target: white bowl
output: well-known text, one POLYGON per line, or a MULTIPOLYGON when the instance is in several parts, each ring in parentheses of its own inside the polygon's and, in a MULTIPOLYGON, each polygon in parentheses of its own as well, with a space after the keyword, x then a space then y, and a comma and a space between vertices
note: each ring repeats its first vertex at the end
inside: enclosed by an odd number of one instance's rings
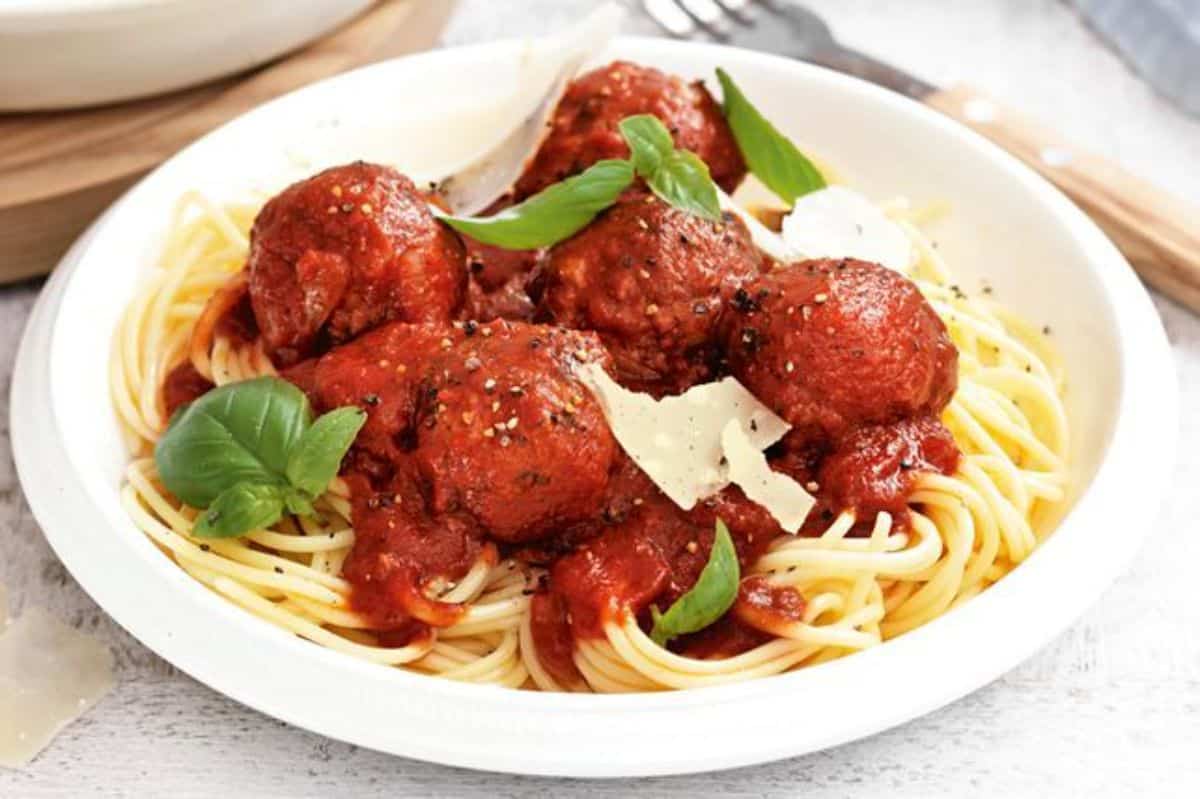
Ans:
POLYGON ((192 188, 229 200, 254 187, 272 187, 320 165, 357 156, 391 162, 421 178, 434 176, 477 146, 466 134, 487 125, 479 104, 500 103, 515 77, 521 46, 510 41, 432 53, 373 66, 328 80, 269 103, 201 139, 136 185, 72 250, 39 301, 22 344, 13 386, 12 425, 17 466, 30 503, 59 557, 97 602, 136 637, 178 667, 238 701, 305 728, 371 748, 448 764, 512 772, 582 776, 628 776, 699 771, 742 765, 804 753, 870 734, 927 712, 991 681, 1055 637, 1131 562, 1167 484, 1177 426, 1177 392, 1165 336, 1148 297, 1114 247, 1085 216, 1036 175, 982 139, 917 104, 864 83, 802 63, 709 45, 623 38, 608 53, 692 76, 711 77, 714 65, 725 66, 770 116, 803 145, 844 170, 853 184, 878 199, 902 192, 917 201, 939 199, 953 202, 953 217, 936 239, 968 289, 986 277, 997 297, 1036 323, 1050 324, 1068 370, 1076 492, 1072 509, 1056 532, 1028 561, 976 599, 908 635, 844 659, 782 676, 690 692, 618 696, 554 695, 461 684, 364 663, 295 638, 236 608, 184 574, 135 528, 117 501, 125 457, 107 392, 110 331, 154 259, 176 198, 192 188))
POLYGON ((254 0, 6 0, 0 3, 0 111, 48 110, 101 104, 151 95, 190 86, 260 65, 325 33, 365 9, 373 0, 254 0))

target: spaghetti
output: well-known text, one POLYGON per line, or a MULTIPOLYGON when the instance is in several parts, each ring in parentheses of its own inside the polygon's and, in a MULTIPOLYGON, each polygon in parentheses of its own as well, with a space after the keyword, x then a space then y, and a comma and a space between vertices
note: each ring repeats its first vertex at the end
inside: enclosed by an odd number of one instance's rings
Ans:
POLYGON ((110 367, 112 397, 131 457, 121 501, 139 529, 193 578, 247 611, 302 638, 360 659, 457 680, 556 691, 639 691, 692 688, 766 676, 841 657, 912 630, 977 595, 1029 556, 1055 520, 1067 488, 1068 427, 1062 401, 1063 370, 1044 334, 984 296, 967 296, 954 285, 952 273, 919 227, 925 220, 900 201, 884 208, 910 237, 917 259, 910 276, 944 323, 959 354, 959 387, 941 417, 962 454, 955 474, 920 474, 909 498, 910 522, 900 527, 887 512, 863 521, 844 510, 817 536, 780 536, 747 572, 774 586, 793 588, 806 600, 802 619, 765 630, 771 640, 732 657, 704 659, 677 654, 653 642, 631 615, 605 623, 602 638, 575 641, 574 664, 583 679, 568 683, 545 669, 531 631, 530 597, 544 573, 541 568, 499 554, 488 544, 463 579, 430 587, 433 600, 465 604, 467 612, 451 626, 432 630, 399 647, 388 646, 350 604, 350 584, 339 575, 355 540, 349 488, 339 479, 318 499, 313 517, 292 517, 237 539, 200 539, 191 534, 197 511, 174 500, 158 478, 151 453, 168 420, 160 389, 169 370, 184 361, 217 386, 275 372, 260 340, 249 343, 221 332, 209 302, 245 265, 255 205, 218 206, 195 193, 180 200, 159 265, 125 312, 116 331, 110 367), (859 521, 869 525, 869 535, 849 535, 859 521))

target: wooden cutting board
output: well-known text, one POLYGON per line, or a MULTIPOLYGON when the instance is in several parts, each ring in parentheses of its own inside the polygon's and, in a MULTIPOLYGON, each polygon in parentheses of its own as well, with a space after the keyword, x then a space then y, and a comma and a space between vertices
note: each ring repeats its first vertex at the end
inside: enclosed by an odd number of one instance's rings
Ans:
POLYGON ((152 98, 93 109, 6 115, 0 113, 0 284, 48 272, 83 229, 133 182, 193 140, 230 119, 270 99, 317 80, 363 64, 429 48, 435 43, 458 0, 381 0, 363 14, 305 48, 255 70, 203 86, 152 98))

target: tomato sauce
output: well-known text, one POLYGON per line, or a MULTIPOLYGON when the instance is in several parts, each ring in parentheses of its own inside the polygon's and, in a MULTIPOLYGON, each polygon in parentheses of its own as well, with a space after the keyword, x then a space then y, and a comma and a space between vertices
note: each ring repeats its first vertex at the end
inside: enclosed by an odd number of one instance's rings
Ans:
POLYGON ((410 630, 413 618, 432 626, 447 627, 460 619, 466 607, 427 598, 428 589, 439 583, 446 587, 464 576, 486 548, 484 533, 471 518, 458 514, 443 514, 435 518, 428 513, 411 465, 401 462, 393 478, 378 486, 359 473, 345 476, 351 488, 356 542, 343 568, 343 576, 355 586, 351 604, 370 621, 373 628, 384 630, 410 630))
POLYGON ((918 475, 929 472, 951 474, 958 465, 959 451, 949 430, 937 418, 921 417, 886 425, 862 427, 842 437, 836 448, 821 465, 818 479, 822 495, 831 507, 853 509, 861 518, 872 519, 878 512, 887 512, 897 516, 907 512, 907 499, 918 475))
POLYGON ((568 619, 566 602, 559 593, 540 592, 532 596, 530 609, 531 633, 539 661, 549 674, 562 684, 568 686, 580 683, 582 678, 574 662, 575 639, 568 619))
POLYGON ((161 388, 163 401, 168 419, 181 407, 193 401, 213 388, 214 384, 202 375, 195 369, 190 360, 185 360, 173 368, 167 375, 161 388))

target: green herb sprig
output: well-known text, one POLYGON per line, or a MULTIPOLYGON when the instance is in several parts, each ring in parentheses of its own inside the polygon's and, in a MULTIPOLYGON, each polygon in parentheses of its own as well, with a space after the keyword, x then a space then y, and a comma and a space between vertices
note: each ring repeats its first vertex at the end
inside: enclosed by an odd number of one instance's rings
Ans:
POLYGON ((669 131, 661 121, 653 115, 644 114, 625 118, 618 126, 630 149, 632 162, 638 175, 642 177, 655 195, 672 206, 711 221, 720 221, 721 214, 717 191, 706 164, 693 152, 676 148, 669 131))
POLYGON ((709 558, 695 585, 667 609, 666 613, 660 613, 656 606, 651 607, 653 626, 650 637, 661 646, 665 646, 672 638, 702 630, 720 619, 736 600, 740 577, 740 570, 736 552, 726 525, 719 519, 715 527, 715 535, 709 558))
POLYGON ((340 463, 366 419, 365 411, 353 406, 336 409, 315 420, 306 395, 289 382, 273 377, 263 377, 230 384, 211 390, 177 412, 154 449, 159 475, 166 489, 191 507, 203 509, 192 530, 195 536, 216 538, 233 537, 274 524, 285 513, 312 514, 312 503, 336 476, 340 463))

